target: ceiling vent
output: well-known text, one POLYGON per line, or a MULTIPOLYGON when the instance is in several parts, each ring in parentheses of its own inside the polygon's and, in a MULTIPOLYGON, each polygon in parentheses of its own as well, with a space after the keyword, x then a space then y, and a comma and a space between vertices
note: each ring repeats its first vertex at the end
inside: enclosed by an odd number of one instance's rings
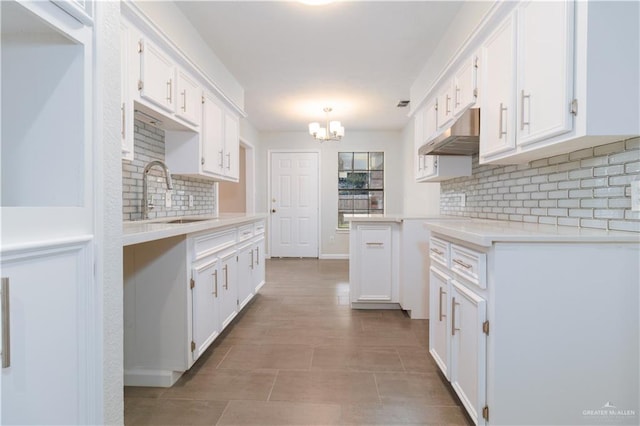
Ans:
POLYGON ((407 107, 410 102, 410 100, 401 100, 399 101, 398 102, 397 107, 402 108, 407 107))

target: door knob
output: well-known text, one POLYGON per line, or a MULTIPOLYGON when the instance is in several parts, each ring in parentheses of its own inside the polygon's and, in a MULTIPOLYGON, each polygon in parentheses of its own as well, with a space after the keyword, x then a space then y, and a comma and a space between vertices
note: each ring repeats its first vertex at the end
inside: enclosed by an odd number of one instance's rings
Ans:
POLYGON ((272 209, 271 212, 274 213, 276 212, 276 209, 272 209))

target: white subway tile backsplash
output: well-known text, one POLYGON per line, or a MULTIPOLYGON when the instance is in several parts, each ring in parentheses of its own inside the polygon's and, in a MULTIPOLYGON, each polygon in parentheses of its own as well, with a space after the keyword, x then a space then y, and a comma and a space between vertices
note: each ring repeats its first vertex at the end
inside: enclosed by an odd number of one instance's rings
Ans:
POLYGON ((558 156, 537 160, 527 164, 502 166, 478 165, 478 158, 474 155, 472 176, 452 179, 441 183, 441 213, 446 214, 502 220, 540 223, 567 226, 640 232, 640 213, 630 211, 630 182, 640 177, 640 138, 632 138, 593 148, 589 148, 558 156), (461 192, 467 193, 466 207, 461 207, 457 195, 461 192))
MULTIPOLYGON (((149 214, 150 218, 172 217, 190 215, 214 214, 216 201, 213 182, 176 175, 172 175, 173 185, 172 208, 165 208, 164 198, 166 194, 164 180, 157 168, 152 168, 148 182, 149 186, 149 194, 153 195, 155 207, 149 214), (186 200, 190 194, 195 198, 194 207, 188 207, 186 200)), ((139 121, 135 121, 134 146, 135 157, 133 161, 122 160, 123 178, 123 220, 141 220, 142 176, 146 163, 156 159, 164 161, 165 157, 164 131, 139 121)))

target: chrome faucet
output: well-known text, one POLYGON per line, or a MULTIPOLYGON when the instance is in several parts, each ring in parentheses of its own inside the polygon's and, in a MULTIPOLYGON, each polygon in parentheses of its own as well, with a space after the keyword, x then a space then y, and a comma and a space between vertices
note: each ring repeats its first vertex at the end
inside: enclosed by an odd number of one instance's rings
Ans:
POLYGON ((165 178, 167 190, 172 190, 173 188, 171 176, 168 168, 164 162, 157 160, 155 160, 150 162, 145 166, 143 174, 143 185, 142 208, 142 220, 148 219, 149 210, 154 208, 153 201, 148 199, 148 181, 147 181, 149 172, 152 167, 157 166, 161 167, 165 175, 165 178))

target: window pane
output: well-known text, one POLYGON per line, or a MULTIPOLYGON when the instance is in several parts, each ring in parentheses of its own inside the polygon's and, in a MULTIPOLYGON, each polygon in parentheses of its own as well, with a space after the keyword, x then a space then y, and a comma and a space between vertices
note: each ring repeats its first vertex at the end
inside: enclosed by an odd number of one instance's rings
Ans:
POLYGON ((369 169, 372 170, 382 170, 384 165, 384 153, 382 152, 373 152, 369 153, 369 169))
POLYGON ((368 153, 364 152, 365 153, 353 153, 353 170, 368 170, 368 153))
POLYGON ((369 204, 371 210, 383 210, 383 195, 382 191, 370 191, 369 194, 370 203, 369 204))
POLYGON ((382 189, 384 184, 384 176, 382 171, 373 171, 371 172, 370 173, 370 177, 369 188, 376 189, 382 189))
POLYGON ((353 170, 352 164, 353 160, 353 153, 349 152, 348 153, 342 152, 340 153, 339 154, 339 171, 352 170, 353 170))

